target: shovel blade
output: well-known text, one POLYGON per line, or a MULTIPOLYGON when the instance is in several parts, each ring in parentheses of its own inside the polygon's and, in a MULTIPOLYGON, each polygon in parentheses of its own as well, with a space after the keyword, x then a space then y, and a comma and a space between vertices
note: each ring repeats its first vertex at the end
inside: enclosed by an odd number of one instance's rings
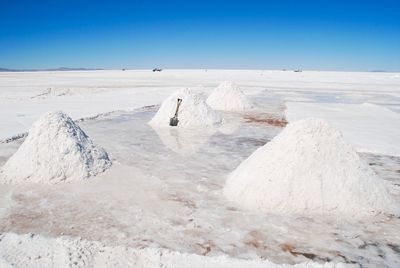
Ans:
POLYGON ((169 119, 171 120, 170 121, 169 125, 172 126, 177 126, 179 121, 177 117, 173 117, 169 119))

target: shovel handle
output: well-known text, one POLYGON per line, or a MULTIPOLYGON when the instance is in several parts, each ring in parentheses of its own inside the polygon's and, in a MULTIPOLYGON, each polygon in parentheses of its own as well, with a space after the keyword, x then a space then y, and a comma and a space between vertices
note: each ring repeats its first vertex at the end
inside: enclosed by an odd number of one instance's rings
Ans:
POLYGON ((175 118, 177 116, 180 105, 182 101, 183 100, 178 98, 177 101, 177 106, 175 114, 175 118))

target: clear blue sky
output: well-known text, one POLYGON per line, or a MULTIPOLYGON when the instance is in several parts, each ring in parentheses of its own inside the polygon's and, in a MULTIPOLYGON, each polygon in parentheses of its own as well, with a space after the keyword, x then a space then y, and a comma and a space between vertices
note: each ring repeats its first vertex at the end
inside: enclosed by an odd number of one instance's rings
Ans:
POLYGON ((313 1, 290 0, 258 1, 247 0, 161 1, 156 0, 140 1, 88 1, 0 0, 0 67, 13 68, 52 68, 56 67, 143 68, 159 67, 166 68, 245 68, 268 69, 294 68, 332 70, 400 70, 400 1, 360 1, 325 0, 313 1))

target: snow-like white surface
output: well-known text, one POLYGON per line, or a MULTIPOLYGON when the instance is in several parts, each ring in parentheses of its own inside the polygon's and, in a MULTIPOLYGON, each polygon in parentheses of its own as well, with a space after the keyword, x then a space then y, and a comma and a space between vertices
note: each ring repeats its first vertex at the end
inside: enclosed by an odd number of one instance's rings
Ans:
MULTIPOLYGON (((301 263, 308 260, 342 262, 353 262, 366 267, 399 267, 398 254, 400 219, 382 214, 374 217, 353 220, 335 216, 307 217, 261 213, 236 207, 224 198, 222 191, 226 176, 232 171, 258 147, 263 145, 280 132, 282 128, 269 126, 264 119, 271 116, 281 118, 287 101, 344 104, 372 103, 396 113, 400 112, 400 75, 395 73, 357 73, 305 71, 301 73, 279 71, 247 70, 167 70, 155 74, 149 70, 108 70, 102 71, 12 73, 0 73, 0 165, 4 164, 18 148, 24 139, 4 144, 2 140, 27 130, 42 114, 50 110, 64 110, 74 119, 93 116, 118 110, 126 110, 79 123, 86 133, 109 152, 114 164, 113 168, 89 180, 51 185, 40 184, 26 185, 0 185, 0 232, 34 233, 55 237, 64 234, 110 245, 118 245, 135 248, 166 248, 177 253, 171 261, 171 266, 185 261, 184 255, 191 253, 193 257, 229 255, 228 267, 237 260, 232 258, 251 259, 255 264, 262 258, 278 263, 301 263), (223 80, 234 81, 260 110, 251 110, 250 116, 262 120, 256 121, 247 120, 249 114, 220 112, 224 122, 216 128, 200 128, 214 133, 179 128, 165 128, 166 132, 156 130, 147 124, 156 111, 154 106, 138 111, 138 107, 158 104, 179 88, 188 88, 208 94, 223 80)), ((392 195, 398 202, 400 158, 363 153, 359 155, 368 162, 381 179, 389 184, 392 195)), ((343 118, 352 118, 354 113, 343 113, 343 118)), ((389 125, 382 131, 394 131, 389 125)), ((18 252, 12 252, 9 257, 18 256, 18 252)), ((126 258, 122 256, 119 261, 125 262, 126 258)))
MULTIPOLYGON (((74 237, 78 236, 91 241, 100 241, 106 245, 118 245, 136 248, 160 247, 179 252, 211 256, 225 254, 235 258, 257 260, 264 258, 279 264, 287 263, 294 264, 313 259, 317 262, 331 261, 335 263, 340 262, 354 261, 363 265, 397 267, 399 263, 398 255, 388 245, 396 245, 398 241, 397 234, 400 227, 400 220, 383 215, 356 221, 339 217, 292 217, 288 215, 265 214, 238 208, 226 200, 221 192, 227 175, 233 170, 255 150, 270 140, 280 132, 281 128, 273 127, 264 123, 244 122, 242 113, 222 113, 224 119, 229 116, 230 122, 243 122, 233 133, 226 135, 217 131, 211 136, 189 156, 177 153, 164 143, 147 123, 156 112, 157 107, 149 107, 133 112, 122 112, 78 123, 96 143, 102 145, 112 157, 113 168, 88 180, 51 185, 40 184, 28 185, 0 185, 0 232, 34 233, 54 237, 64 234, 74 237), (385 258, 377 256, 383 254, 385 258)), ((399 180, 397 171, 400 160, 369 156, 368 161, 383 180, 390 182, 394 191, 399 180)), ((22 140, 0 145, 0 166, 17 149, 22 140)), ((194 142, 202 139, 202 131, 193 131, 191 135, 194 142)), ((188 141, 181 144, 183 148, 192 146, 188 141)), ((263 107, 274 107, 266 102, 263 107)))
POLYGON ((12 233, 0 234, 0 268, 14 267, 47 268, 63 267, 80 268, 87 267, 106 268, 125 268, 129 267, 142 268, 155 268, 159 267, 168 268, 185 268, 189 267, 196 268, 206 267, 211 268, 222 268, 220 267, 239 268, 245 267, 252 268, 336 268, 346 268, 344 264, 337 264, 329 263, 321 264, 309 262, 293 265, 281 265, 273 263, 267 260, 258 260, 258 261, 234 259, 227 256, 212 257, 208 257, 191 254, 184 254, 164 249, 151 248, 143 249, 137 249, 118 246, 111 247, 95 241, 89 241, 79 238, 73 238, 65 236, 57 238, 49 238, 38 235, 31 234, 19 235, 12 233))
POLYGON ((0 73, 0 141, 27 131, 34 121, 47 111, 56 110, 61 110, 65 112, 75 120, 117 110, 131 110, 144 106, 160 103, 173 92, 182 87, 197 88, 210 93, 222 80, 235 81, 247 96, 253 96, 266 89, 270 94, 287 101, 319 101, 350 102, 355 103, 366 102, 381 104, 400 111, 400 89, 400 77, 398 73, 336 72, 305 71, 298 73, 287 71, 247 70, 179 70, 164 70, 159 73, 154 73, 150 70, 106 70, 100 71, 40 72, 34 72, 0 73))
POLYGON ((64 181, 69 181, 83 179, 98 174, 111 166, 111 163, 105 150, 98 146, 94 145, 91 140, 70 117, 61 112, 49 112, 42 116, 33 126, 30 130, 26 140, 0 170, 0 182, 7 183, 21 183, 25 182, 42 183, 58 183, 64 181))
POLYGON ((324 120, 311 118, 288 124, 283 131, 270 142, 258 149, 235 170, 229 177, 224 188, 224 194, 230 200, 246 208, 272 213, 317 214, 336 214, 351 217, 363 216, 382 212, 392 214, 398 214, 399 210, 389 193, 384 183, 359 156, 350 145, 345 142, 340 132, 331 127, 324 120))
POLYGON ((324 103, 310 103, 286 102, 287 109, 285 113, 288 121, 291 122, 310 117, 317 116, 326 120, 333 126, 342 132, 346 140, 352 144, 358 151, 397 156, 400 156, 400 113, 393 112, 387 108, 373 104, 367 103, 360 104, 324 103))
POLYGON ((236 84, 230 81, 224 81, 211 93, 207 99, 207 104, 211 107, 216 110, 235 111, 244 111, 253 108, 253 104, 250 101, 246 96, 236 84))
POLYGON ((156 114, 151 120, 149 124, 156 127, 170 127, 170 118, 174 117, 176 111, 178 99, 182 99, 178 113, 178 128, 205 127, 213 126, 221 123, 221 116, 209 106, 206 103, 201 96, 186 88, 177 91, 164 100, 156 114))

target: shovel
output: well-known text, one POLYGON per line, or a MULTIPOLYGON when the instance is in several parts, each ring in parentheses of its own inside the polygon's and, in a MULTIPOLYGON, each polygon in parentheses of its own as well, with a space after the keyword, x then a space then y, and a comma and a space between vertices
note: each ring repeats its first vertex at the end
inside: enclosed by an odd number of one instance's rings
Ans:
POLYGON ((170 118, 170 122, 169 125, 172 126, 177 126, 179 121, 178 118, 178 112, 180 105, 182 101, 183 100, 178 98, 177 101, 177 106, 176 111, 174 117, 170 118))

